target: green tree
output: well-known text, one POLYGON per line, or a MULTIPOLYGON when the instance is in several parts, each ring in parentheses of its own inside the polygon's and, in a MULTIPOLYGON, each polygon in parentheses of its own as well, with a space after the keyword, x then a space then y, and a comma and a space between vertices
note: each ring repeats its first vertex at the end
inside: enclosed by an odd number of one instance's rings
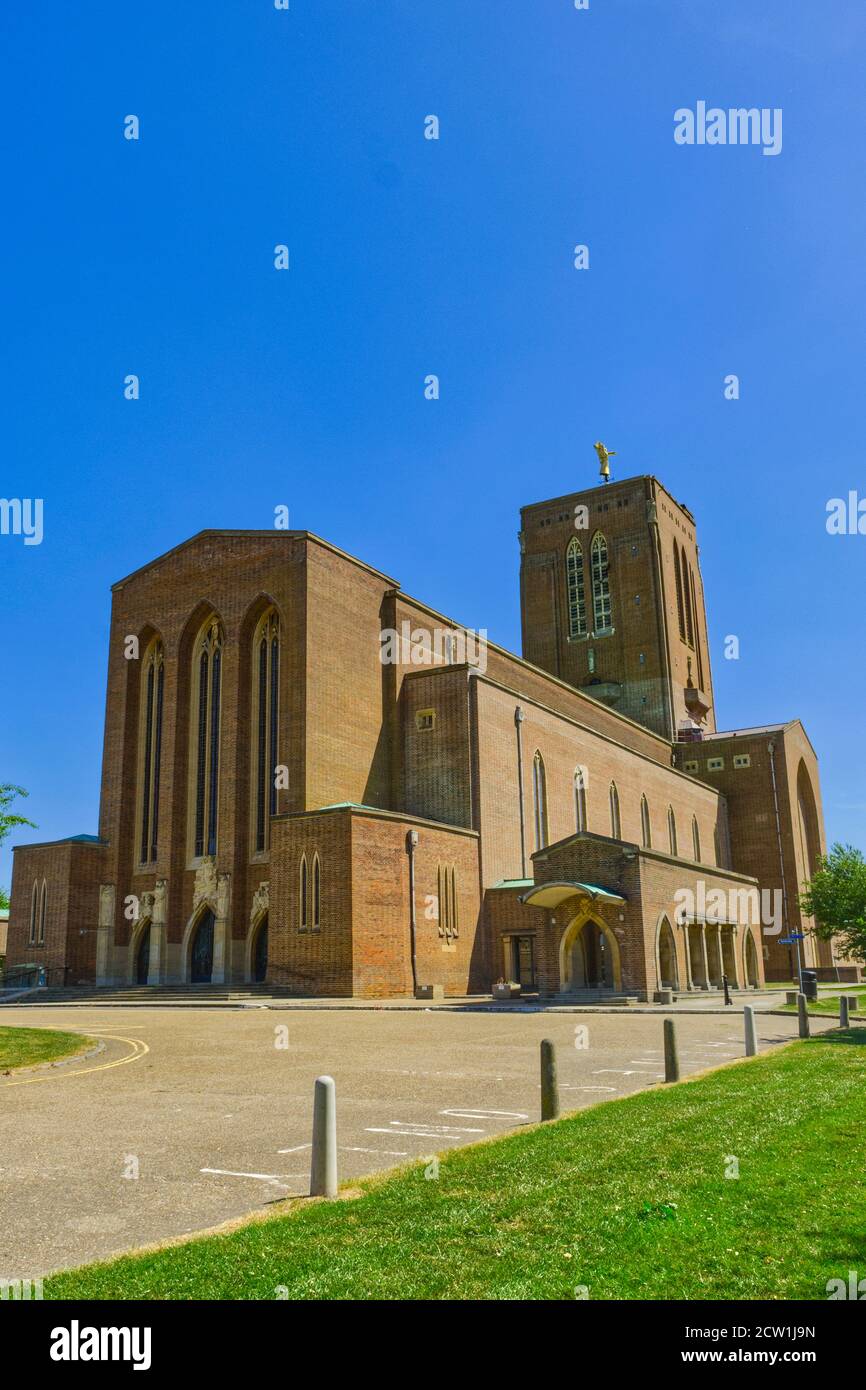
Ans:
POLYGON ((815 919, 814 934, 822 939, 835 938, 841 953, 866 963, 866 861, 862 852, 852 846, 835 843, 828 855, 821 858, 820 867, 800 897, 801 911, 815 919))
MULTIPOLYGON (((29 793, 24 789, 13 784, 0 784, 0 846, 14 828, 22 825, 36 828, 35 823, 23 816, 9 811, 9 808, 17 796, 26 797, 29 793)), ((0 886, 0 908, 9 909, 9 899, 5 890, 0 886)))

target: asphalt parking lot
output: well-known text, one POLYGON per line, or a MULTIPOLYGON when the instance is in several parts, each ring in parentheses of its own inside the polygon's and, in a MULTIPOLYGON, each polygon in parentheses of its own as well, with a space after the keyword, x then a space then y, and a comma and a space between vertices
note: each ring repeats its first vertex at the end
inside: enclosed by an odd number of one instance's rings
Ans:
MULTIPOLYGON (((539 1119, 539 1041, 548 1036, 556 1043, 562 1107, 573 1110, 657 1084, 662 1078, 662 1019, 651 1015, 349 1011, 242 1008, 54 1008, 0 1009, 0 1025, 65 1028, 99 1037, 103 1050, 73 1063, 0 1077, 3 1137, 0 1152, 0 1278, 27 1278, 226 1221, 308 1189, 313 1082, 322 1073, 336 1080, 340 1180, 417 1160, 539 1119)), ((684 1015, 676 1020, 683 1075, 743 1055, 741 1014, 684 1015)), ((796 1017, 756 1016, 762 1051, 796 1036, 796 1017)))

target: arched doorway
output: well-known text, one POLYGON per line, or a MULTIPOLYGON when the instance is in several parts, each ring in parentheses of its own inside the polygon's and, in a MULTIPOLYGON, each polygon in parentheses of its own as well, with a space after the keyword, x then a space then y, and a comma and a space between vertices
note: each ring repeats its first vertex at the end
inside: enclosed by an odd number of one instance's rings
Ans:
POLYGON ((254 940, 251 962, 251 970, 253 982, 260 983, 265 981, 267 972, 268 956, 268 942, 269 924, 268 913, 265 913, 258 926, 254 940))
POLYGON ((678 969, 675 940, 670 923, 666 916, 662 921, 659 932, 658 953, 659 987, 663 989, 679 989, 678 969))
POLYGON ((135 982, 139 985, 147 985, 150 963, 150 949, 151 927, 149 921, 144 927, 141 933, 136 952, 135 961, 135 982))
POLYGON ((746 936, 744 944, 744 958, 746 982, 749 987, 757 988, 759 984, 759 977, 757 957, 753 934, 750 930, 746 936))
POLYGON ((577 919, 564 935, 561 948, 561 982, 563 990, 612 990, 620 988, 620 968, 618 948, 609 930, 591 918, 580 923, 577 919))
POLYGON ((195 929, 190 950, 190 983, 210 983, 213 969, 213 949, 215 917, 212 910, 207 909, 202 915, 195 929))

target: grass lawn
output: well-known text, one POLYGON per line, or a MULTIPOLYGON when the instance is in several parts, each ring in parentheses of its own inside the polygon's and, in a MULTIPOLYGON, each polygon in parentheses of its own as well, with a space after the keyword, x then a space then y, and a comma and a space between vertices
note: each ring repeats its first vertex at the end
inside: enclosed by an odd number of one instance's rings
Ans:
POLYGON ((0 1074, 12 1069, 46 1063, 74 1055, 85 1050, 92 1044, 93 1040, 80 1034, 48 1029, 0 1027, 0 1074))
MULTIPOLYGON (((857 998, 857 1004, 854 1011, 859 1014, 866 1011, 866 991, 863 987, 855 986, 839 987, 839 993, 827 996, 819 995, 818 1001, 807 1001, 807 1012, 822 1015, 834 1015, 838 1017, 840 1008, 839 995, 843 993, 857 998)), ((780 1011, 797 1013, 797 1004, 784 1004, 780 1006, 780 1011)))
POLYGON ((662 1087, 441 1157, 437 1180, 427 1180, 423 1162, 363 1182, 346 1201, 295 1202, 283 1212, 219 1236, 59 1274, 46 1281, 45 1297, 57 1299, 574 1299, 583 1285, 592 1299, 826 1299, 826 1281, 866 1267, 866 1188, 863 1183, 862 1138, 866 1124, 866 1028, 800 1042, 678 1086, 662 1087), (725 1177, 731 1155, 739 1161, 739 1179, 725 1177))

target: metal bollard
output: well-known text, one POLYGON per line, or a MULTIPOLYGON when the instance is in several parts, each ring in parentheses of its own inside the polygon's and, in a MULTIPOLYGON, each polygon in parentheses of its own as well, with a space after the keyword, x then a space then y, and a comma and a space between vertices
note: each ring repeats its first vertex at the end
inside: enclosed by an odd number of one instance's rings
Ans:
POLYGON ((310 1189, 310 1196, 336 1197, 338 1189, 336 1127, 336 1101, 334 1080, 328 1076, 321 1076, 315 1082, 310 1189))
POLYGON ((840 1011, 840 1027, 846 1029, 850 1026, 849 1017, 849 996, 841 995, 839 999, 840 1011))
POLYGON ((664 1041, 665 1083, 680 1081, 680 1070, 676 1034, 675 1021, 671 1019, 665 1019, 663 1023, 664 1041))
POLYGON ((559 1102, 554 1043, 549 1038, 541 1041, 540 1053, 541 1075, 541 1121, 553 1120, 559 1116, 559 1102))
POLYGON ((758 1051, 753 1007, 745 1005, 744 1010, 745 1040, 745 1056, 756 1056, 758 1051))
POLYGON ((808 1038, 810 1035, 810 1024, 807 1009, 807 1003, 805 994, 801 992, 797 996, 799 1028, 799 1038, 808 1038))

